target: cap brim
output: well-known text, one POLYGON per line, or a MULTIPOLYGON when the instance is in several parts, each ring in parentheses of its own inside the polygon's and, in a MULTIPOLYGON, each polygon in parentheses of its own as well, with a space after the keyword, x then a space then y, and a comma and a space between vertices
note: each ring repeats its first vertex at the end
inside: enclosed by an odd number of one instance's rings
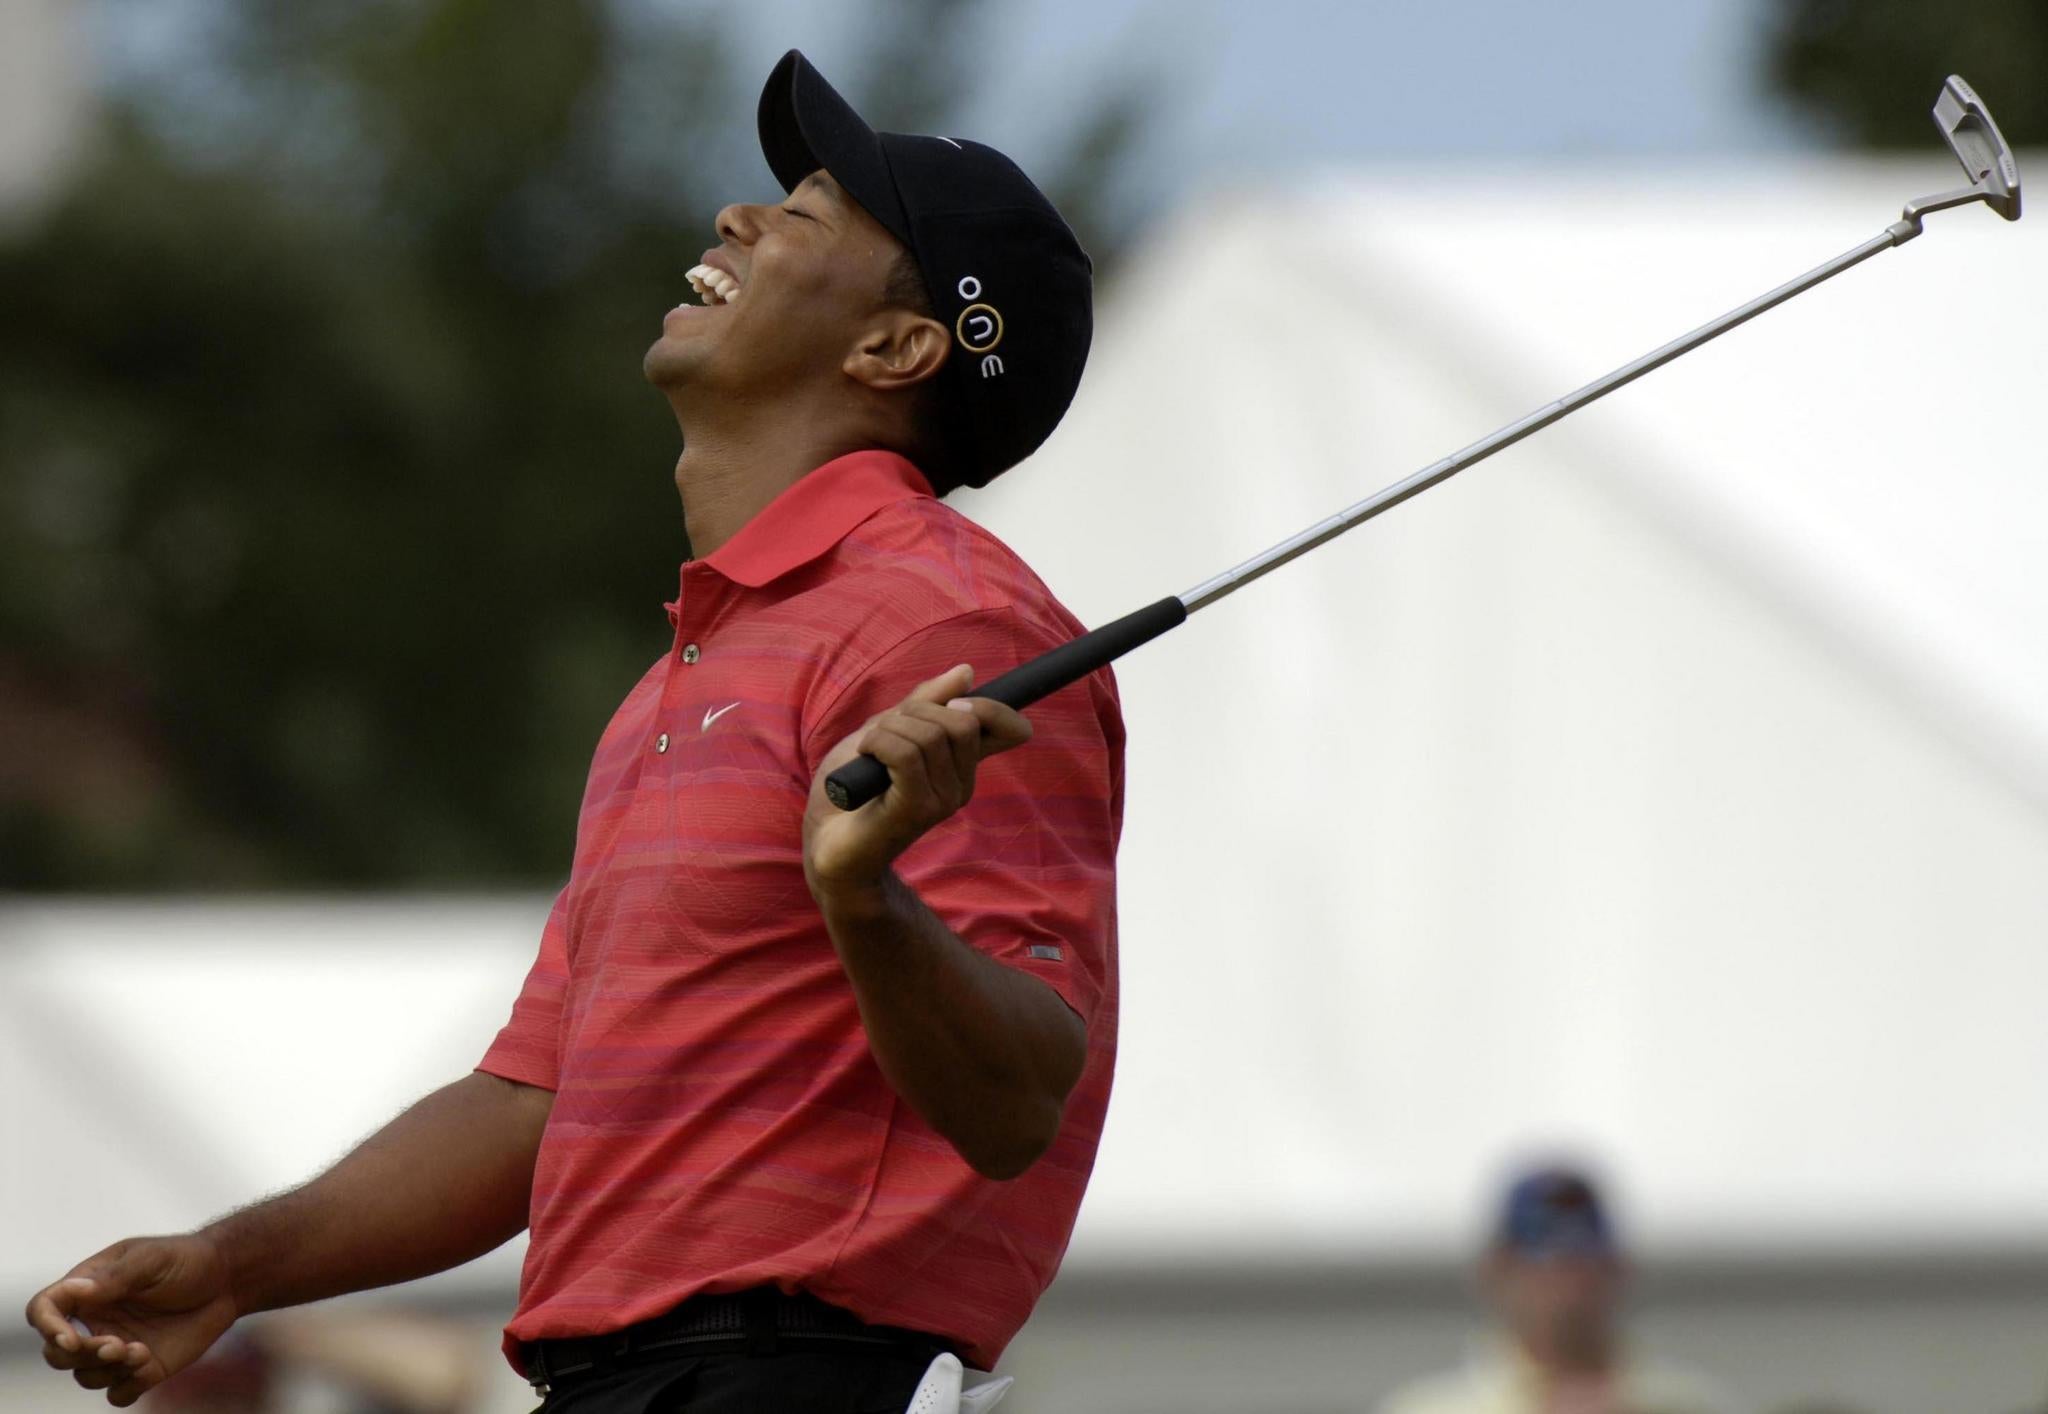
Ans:
POLYGON ((792 191, 811 173, 822 168, 868 213, 908 246, 912 241, 910 229, 879 137, 831 85, 824 80, 799 51, 791 49, 780 60, 766 82, 759 101, 757 125, 764 156, 784 191, 792 191))

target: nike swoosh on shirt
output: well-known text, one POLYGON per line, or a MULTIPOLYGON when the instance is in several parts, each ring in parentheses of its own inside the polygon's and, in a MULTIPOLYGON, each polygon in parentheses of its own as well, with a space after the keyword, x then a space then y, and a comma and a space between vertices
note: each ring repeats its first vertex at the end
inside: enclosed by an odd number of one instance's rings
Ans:
POLYGON ((707 710, 702 723, 702 729, 707 732, 712 724, 721 716, 739 706, 740 702, 735 702, 724 707, 713 710, 707 710))

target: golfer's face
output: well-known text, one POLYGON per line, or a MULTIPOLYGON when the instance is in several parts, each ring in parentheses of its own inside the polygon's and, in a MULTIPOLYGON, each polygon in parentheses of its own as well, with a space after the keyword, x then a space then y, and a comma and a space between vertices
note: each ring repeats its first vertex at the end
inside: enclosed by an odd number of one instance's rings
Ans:
POLYGON ((1490 1273, 1495 1294, 1511 1327, 1519 1331, 1542 1331, 1548 1340, 1571 1345, 1599 1337, 1614 1324, 1625 1279, 1620 1260, 1608 1255, 1558 1255, 1543 1257, 1500 1256, 1495 1257, 1490 1273))
POLYGON ((692 298, 666 315, 662 335, 645 358, 648 378, 659 385, 681 382, 743 396, 763 397, 819 379, 835 379, 871 319, 882 309, 889 273, 902 246, 827 175, 819 170, 777 205, 729 205, 715 222, 722 243, 704 253, 711 294, 692 298))

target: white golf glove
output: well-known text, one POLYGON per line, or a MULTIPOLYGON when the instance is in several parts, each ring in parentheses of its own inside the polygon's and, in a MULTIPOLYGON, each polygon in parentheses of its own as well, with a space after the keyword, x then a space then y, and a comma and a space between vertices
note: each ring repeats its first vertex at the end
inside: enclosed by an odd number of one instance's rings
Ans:
POLYGON ((911 1399, 905 1414, 981 1414, 993 1408, 1013 1383, 1013 1377, 966 1371, 956 1356, 945 1352, 933 1360, 911 1399))

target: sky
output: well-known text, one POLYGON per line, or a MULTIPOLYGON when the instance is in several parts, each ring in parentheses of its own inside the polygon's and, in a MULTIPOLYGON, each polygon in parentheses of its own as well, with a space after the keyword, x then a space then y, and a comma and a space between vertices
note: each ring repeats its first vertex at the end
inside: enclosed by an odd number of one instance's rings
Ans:
MULTIPOLYGON (((1121 73, 1150 81, 1160 99, 1149 150, 1153 200, 1207 187, 1268 179, 1294 168, 1359 160, 1532 157, 1590 160, 1606 155, 1712 161, 1812 147, 1823 137, 1812 123, 1764 94, 1762 58, 1771 0, 1584 0, 1546 4, 1522 0, 1362 0, 1355 4, 1295 0, 1012 0, 991 9, 977 50, 989 56, 974 133, 1028 162, 1031 150, 1057 142, 1065 118, 1121 73)), ((865 6, 838 0, 755 0, 734 49, 765 71, 784 47, 802 47, 830 78, 835 58, 856 53, 865 6)))
MULTIPOLYGON (((1822 145, 1825 136, 1812 121, 1765 94, 1763 57, 1773 0, 1353 0, 995 0, 978 8, 967 87, 979 94, 958 134, 980 138, 1043 170, 1107 87, 1137 82, 1155 96, 1123 217, 1141 222, 1209 188, 1269 183, 1304 168, 1394 160, 1493 159, 1595 162, 1602 157, 1716 163, 1822 145)), ((889 13, 896 0, 753 0, 745 6, 719 4, 736 66, 764 77, 784 48, 802 47, 827 76, 860 74, 864 29, 889 13)), ((214 0, 103 4, 91 44, 93 66, 118 71, 138 59, 155 64, 204 39, 214 0)), ((646 16, 701 14, 711 0, 621 0, 646 16)), ((21 14, 56 14, 62 0, 34 0, 21 14)))

